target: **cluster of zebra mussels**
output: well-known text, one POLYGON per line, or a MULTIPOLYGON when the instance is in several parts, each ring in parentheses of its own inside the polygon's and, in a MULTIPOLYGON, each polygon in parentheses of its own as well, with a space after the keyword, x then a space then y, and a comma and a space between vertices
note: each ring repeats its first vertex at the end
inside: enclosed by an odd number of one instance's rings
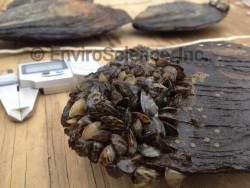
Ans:
POLYGON ((152 50, 145 47, 139 46, 137 48, 126 50, 110 63, 102 67, 95 73, 85 76, 81 84, 78 84, 77 91, 70 93, 70 98, 63 112, 61 121, 64 128, 65 134, 69 136, 69 147, 76 151, 79 156, 87 156, 92 163, 97 163, 106 168, 109 175, 116 178, 120 177, 124 174, 131 176, 132 180, 136 187, 143 187, 152 183, 160 177, 165 175, 167 181, 171 186, 178 187, 183 177, 181 173, 167 168, 163 171, 146 164, 145 161, 150 158, 159 158, 161 155, 171 153, 174 149, 168 144, 168 137, 178 137, 178 132, 177 128, 179 120, 176 114, 178 108, 180 104, 181 99, 190 93, 190 88, 185 76, 184 69, 177 64, 152 54, 152 50))

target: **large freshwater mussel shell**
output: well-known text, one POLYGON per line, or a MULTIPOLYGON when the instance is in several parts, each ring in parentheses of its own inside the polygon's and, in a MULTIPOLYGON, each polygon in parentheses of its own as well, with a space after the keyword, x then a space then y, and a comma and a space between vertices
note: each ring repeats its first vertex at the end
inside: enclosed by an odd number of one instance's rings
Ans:
POLYGON ((144 31, 164 32, 179 31, 187 31, 196 30, 208 27, 214 24, 219 22, 226 17, 229 11, 229 4, 219 1, 211 1, 205 4, 198 4, 182 1, 184 2, 179 2, 167 3, 148 7, 145 11, 142 12, 134 19, 133 24, 134 28, 144 31))
MULTIPOLYGON (((14 1, 9 4, 8 3, 7 9, 13 8, 27 3, 33 3, 45 1, 61 1, 59 0, 14 0, 14 1)), ((71 0, 74 1, 82 1, 89 2, 93 2, 93 0, 71 0)))
POLYGON ((87 2, 75 0, 63 0, 59 1, 41 1, 34 3, 28 3, 18 6, 9 9, 0 16, 0 39, 17 40, 61 40, 85 38, 99 35, 118 28, 131 21, 130 17, 125 11, 87 2))

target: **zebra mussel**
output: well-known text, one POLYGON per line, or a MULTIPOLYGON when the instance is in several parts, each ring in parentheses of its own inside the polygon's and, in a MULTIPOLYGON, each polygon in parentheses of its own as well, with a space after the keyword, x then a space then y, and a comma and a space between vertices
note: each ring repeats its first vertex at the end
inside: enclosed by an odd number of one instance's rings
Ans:
MULTIPOLYGON (((186 97, 189 93, 190 89, 189 85, 182 84, 185 79, 184 69, 168 60, 152 57, 143 53, 151 49, 140 46, 124 52, 129 54, 133 51, 137 52, 138 56, 131 59, 125 59, 124 53, 105 66, 100 68, 97 72, 86 76, 81 84, 78 84, 77 91, 70 93, 70 99, 63 112, 61 122, 65 129, 65 133, 69 136, 69 147, 76 151, 79 156, 87 156, 91 162, 96 163, 106 168, 107 172, 113 177, 117 178, 125 174, 130 175, 136 187, 144 187, 154 182, 160 177, 165 176, 161 169, 155 168, 146 164, 147 159, 158 158, 165 154, 171 153, 174 149, 168 143, 168 137, 178 137, 178 125, 179 119, 176 113, 179 107, 179 102, 182 97, 186 97)), ((182 174, 171 169, 167 169, 165 175, 168 182, 173 186, 179 186, 183 176, 182 174)))

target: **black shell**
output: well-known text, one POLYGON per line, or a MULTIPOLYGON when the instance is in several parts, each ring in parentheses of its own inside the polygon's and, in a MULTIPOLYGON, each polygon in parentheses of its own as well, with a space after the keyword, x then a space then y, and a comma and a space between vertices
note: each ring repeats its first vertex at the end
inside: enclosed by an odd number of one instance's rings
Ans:
MULTIPOLYGON (((34 3, 44 1, 59 1, 57 0, 14 0, 14 1, 10 3, 7 7, 7 9, 13 8, 27 3, 34 3)), ((93 2, 93 0, 71 0, 74 1, 82 1, 89 2, 93 2)))
POLYGON ((135 19, 133 23, 134 28, 144 31, 153 31, 157 32, 170 31, 187 31, 196 30, 208 27, 214 24, 219 22, 226 17, 229 11, 229 5, 225 3, 214 1, 216 2, 211 2, 207 4, 198 4, 187 2, 176 2, 157 5, 148 7, 145 11, 141 12, 135 19))
POLYGON ((88 2, 72 0, 64 0, 60 1, 41 1, 34 3, 28 3, 9 9, 0 16, 0 39, 17 40, 61 40, 85 38, 95 36, 116 29, 125 24, 131 21, 130 17, 125 11, 111 8, 88 2))

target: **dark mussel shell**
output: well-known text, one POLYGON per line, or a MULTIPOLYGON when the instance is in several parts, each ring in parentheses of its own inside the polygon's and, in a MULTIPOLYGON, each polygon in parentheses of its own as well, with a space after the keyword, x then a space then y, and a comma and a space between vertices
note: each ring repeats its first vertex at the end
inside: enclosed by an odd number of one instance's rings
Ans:
POLYGON ((137 151, 138 144, 136 139, 131 129, 128 133, 127 139, 128 145, 128 155, 133 156, 137 151))
POLYGON ((118 28, 131 21, 130 17, 125 11, 111 8, 87 2, 73 0, 63 0, 61 1, 41 1, 34 3, 27 3, 23 5, 17 6, 9 9, 0 16, 0 38, 10 40, 45 40, 49 41, 56 40, 68 40, 84 38, 99 35, 118 28))
POLYGON ((115 134, 114 133, 111 137, 111 141, 114 148, 117 154, 121 156, 122 155, 123 155, 127 152, 128 146, 127 142, 119 135, 115 134))
POLYGON ((178 124, 179 120, 178 116, 175 115, 170 113, 164 112, 166 113, 163 113, 159 114, 158 118, 164 122, 166 122, 174 125, 178 124))
MULTIPOLYGON (((34 3, 44 1, 61 1, 59 0, 15 0, 9 4, 7 8, 8 9, 12 8, 25 4, 30 3, 34 3)), ((93 2, 93 0, 75 0, 76 1, 82 1, 89 2, 93 2)), ((73 1, 75 1, 73 0, 71 0, 73 1)))
POLYGON ((140 13, 135 19, 133 23, 134 28, 144 31, 166 32, 167 31, 189 31, 201 29, 212 25, 220 21, 226 17, 229 11, 229 5, 226 3, 219 1, 214 1, 210 3, 204 4, 197 4, 189 2, 184 2, 184 1, 162 4, 148 7, 145 11, 140 13))
POLYGON ((145 115, 143 113, 137 112, 133 112, 132 115, 137 118, 143 123, 145 124, 150 123, 150 119, 145 115))
POLYGON ((108 165, 107 167, 106 165, 106 170, 109 175, 114 178, 118 178, 123 176, 125 173, 126 172, 124 172, 116 165, 108 165))
POLYGON ((124 130, 126 129, 126 125, 122 122, 124 121, 122 121, 117 118, 110 116, 103 116, 101 119, 101 120, 103 123, 102 128, 112 130, 124 130))
POLYGON ((166 132, 166 135, 169 136, 178 136, 179 132, 178 131, 174 126, 169 123, 165 122, 163 122, 166 132))

